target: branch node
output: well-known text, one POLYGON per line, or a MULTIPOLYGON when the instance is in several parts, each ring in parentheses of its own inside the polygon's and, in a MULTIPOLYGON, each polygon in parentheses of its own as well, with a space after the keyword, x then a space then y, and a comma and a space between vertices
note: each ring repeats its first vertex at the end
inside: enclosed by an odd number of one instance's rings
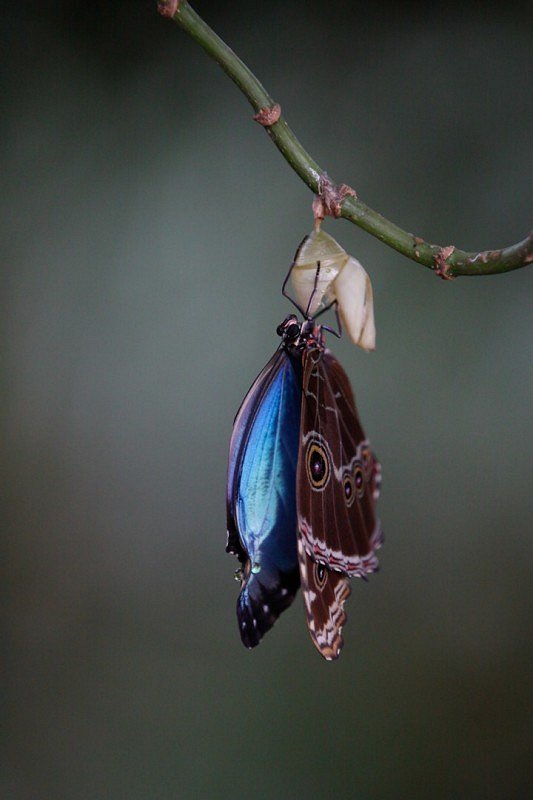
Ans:
POLYGON ((433 257, 435 264, 435 274, 446 280, 451 280, 455 277, 450 272, 451 265, 447 264, 447 260, 455 250, 455 246, 451 245, 445 247, 441 247, 433 257))
POLYGON ((161 15, 168 18, 173 18, 177 11, 180 1, 181 0, 158 0, 158 10, 161 15))
POLYGON ((325 216, 340 217, 342 202, 346 196, 351 196, 357 198, 355 190, 346 184, 338 186, 333 183, 325 171, 319 176, 318 185, 318 191, 313 201, 312 207, 315 220, 323 220, 325 216))
POLYGON ((252 118, 261 125, 265 127, 270 127, 278 121, 281 115, 281 107, 279 103, 276 103, 270 107, 262 107, 252 118))

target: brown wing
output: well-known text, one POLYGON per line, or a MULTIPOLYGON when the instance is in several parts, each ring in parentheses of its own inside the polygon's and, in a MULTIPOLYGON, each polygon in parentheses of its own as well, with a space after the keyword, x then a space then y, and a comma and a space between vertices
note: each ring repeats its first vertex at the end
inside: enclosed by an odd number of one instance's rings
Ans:
POLYGON ((350 594, 349 580, 346 576, 339 572, 332 570, 310 558, 305 548, 303 541, 300 537, 298 543, 298 550, 301 586, 305 607, 308 629, 314 644, 326 660, 332 660, 338 658, 343 645, 342 628, 346 620, 346 615, 344 611, 344 602, 350 594))
POLYGON ((380 470, 361 427, 347 376, 339 363, 329 351, 321 352, 317 349, 309 349, 303 353, 303 380, 300 446, 297 477, 298 529, 309 557, 349 576, 363 576, 376 570, 378 566, 375 551, 382 542, 381 528, 375 512, 375 502, 379 489, 380 470))
POLYGON ((363 577, 379 568, 375 551, 382 544, 382 531, 375 512, 375 502, 379 493, 380 469, 362 429, 347 376, 339 363, 329 351, 322 352, 316 347, 303 352, 302 410, 297 478, 298 543, 300 575, 309 632, 316 647, 327 660, 337 658, 343 643, 341 631, 346 619, 344 603, 350 593, 349 576, 363 577))

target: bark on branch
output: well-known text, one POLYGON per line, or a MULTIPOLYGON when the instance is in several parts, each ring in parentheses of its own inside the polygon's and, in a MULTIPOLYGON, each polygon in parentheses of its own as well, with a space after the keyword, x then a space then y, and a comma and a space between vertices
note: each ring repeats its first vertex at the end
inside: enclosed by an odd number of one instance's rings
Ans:
POLYGON ((337 189, 341 196, 337 214, 357 225, 383 242, 414 261, 433 270, 436 275, 448 280, 457 276, 470 275, 485 275, 501 273, 524 267, 533 261, 533 232, 520 242, 501 249, 494 249, 477 252, 466 252, 450 244, 444 246, 432 244, 402 229, 365 204, 353 194, 346 192, 342 193, 342 186, 337 186, 327 179, 326 174, 303 147, 281 114, 281 110, 252 72, 241 60, 200 17, 185 0, 159 0, 158 7, 163 15, 171 18, 197 42, 222 68, 243 93, 252 105, 256 119, 264 126, 267 133, 292 168, 314 193, 321 196, 325 177, 329 182, 330 188, 337 189))

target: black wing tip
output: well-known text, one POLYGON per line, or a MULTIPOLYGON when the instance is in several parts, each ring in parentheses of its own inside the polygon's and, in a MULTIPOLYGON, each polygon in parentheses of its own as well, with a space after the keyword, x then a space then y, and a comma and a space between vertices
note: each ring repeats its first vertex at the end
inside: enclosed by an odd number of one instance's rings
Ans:
POLYGON ((297 568, 288 573, 278 573, 275 586, 269 586, 267 582, 263 585, 259 574, 251 574, 243 585, 237 601, 237 616, 240 636, 244 646, 251 649, 257 646, 267 632, 271 629, 282 612, 292 604, 299 585, 299 572, 297 568))

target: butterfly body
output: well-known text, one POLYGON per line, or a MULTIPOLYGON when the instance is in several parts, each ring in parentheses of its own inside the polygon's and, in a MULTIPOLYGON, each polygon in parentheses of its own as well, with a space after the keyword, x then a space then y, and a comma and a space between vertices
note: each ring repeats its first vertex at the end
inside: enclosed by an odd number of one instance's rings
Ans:
POLYGON ((373 509, 378 487, 379 468, 361 429, 348 379, 339 363, 325 347, 323 328, 307 316, 301 324, 292 314, 277 328, 283 342, 255 381, 236 415, 230 449, 227 501, 228 533, 227 551, 236 554, 244 568, 240 571, 241 589, 236 606, 242 642, 248 647, 255 646, 285 608, 292 603, 298 587, 302 587, 309 631, 314 644, 327 660, 337 657, 343 644, 341 630, 345 620, 344 603, 350 592, 349 577, 365 575, 377 569, 375 550, 381 543, 381 530, 373 509))

